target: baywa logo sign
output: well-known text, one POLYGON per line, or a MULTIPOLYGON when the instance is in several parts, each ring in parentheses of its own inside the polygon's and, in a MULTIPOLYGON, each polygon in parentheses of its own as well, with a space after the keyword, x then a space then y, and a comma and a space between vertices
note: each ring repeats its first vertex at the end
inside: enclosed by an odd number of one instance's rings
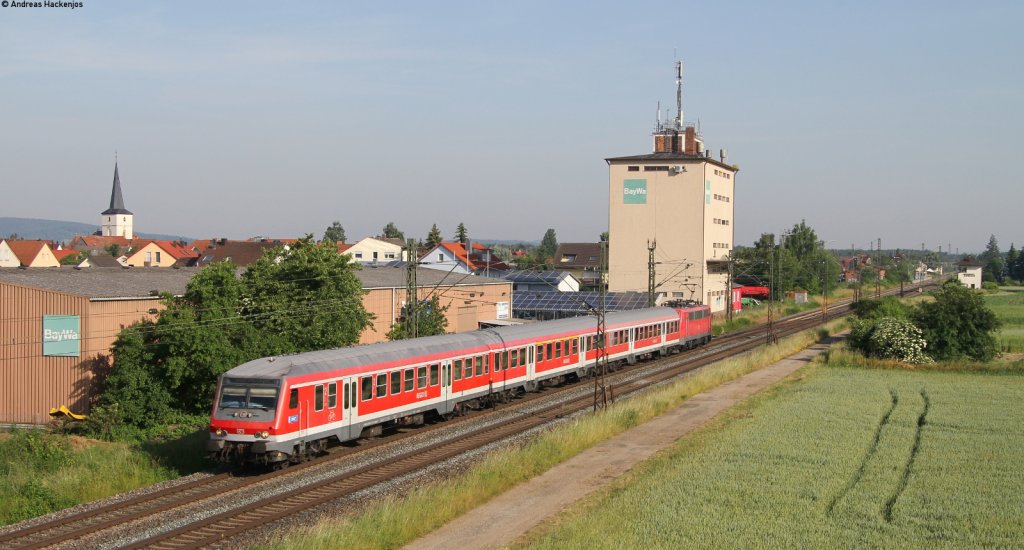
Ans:
POLYGON ((623 186, 623 204, 646 204, 647 192, 646 179, 625 179, 623 186))
POLYGON ((42 328, 43 334, 43 356, 71 356, 76 357, 80 356, 80 317, 72 315, 44 315, 42 328))

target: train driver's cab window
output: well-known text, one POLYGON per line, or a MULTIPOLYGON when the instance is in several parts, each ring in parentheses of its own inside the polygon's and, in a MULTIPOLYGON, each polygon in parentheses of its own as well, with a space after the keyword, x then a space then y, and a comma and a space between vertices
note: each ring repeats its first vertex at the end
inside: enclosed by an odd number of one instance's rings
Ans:
POLYGON ((298 407, 299 401, 298 388, 291 388, 289 395, 289 408, 294 409, 298 407))
POLYGON ((361 379, 361 401, 368 401, 372 399, 373 391, 373 379, 370 375, 361 379))

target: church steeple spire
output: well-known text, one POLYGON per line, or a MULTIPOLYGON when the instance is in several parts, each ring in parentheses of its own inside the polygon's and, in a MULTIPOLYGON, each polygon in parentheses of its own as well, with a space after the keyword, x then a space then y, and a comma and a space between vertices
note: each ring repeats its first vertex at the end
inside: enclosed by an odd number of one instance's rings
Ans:
POLYGON ((126 214, 132 214, 131 212, 125 209, 119 176, 117 163, 115 161, 115 170, 109 208, 101 213, 101 215, 126 214))
POLYGON ((133 214, 125 208, 119 175, 118 165, 115 159, 115 168, 109 208, 101 213, 101 235, 123 237, 129 240, 133 239, 133 214))

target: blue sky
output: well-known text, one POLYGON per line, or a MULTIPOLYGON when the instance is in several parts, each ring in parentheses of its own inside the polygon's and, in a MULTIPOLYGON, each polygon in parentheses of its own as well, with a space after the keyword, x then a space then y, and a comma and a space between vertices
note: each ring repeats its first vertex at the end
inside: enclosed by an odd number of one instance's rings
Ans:
POLYGON ((434 222, 448 238, 463 221, 474 238, 538 239, 553 226, 561 241, 594 241, 607 224, 607 157, 649 153, 657 102, 674 107, 674 54, 685 63, 684 109, 687 121, 699 121, 708 147, 728 149, 730 162, 737 163, 736 243, 749 245, 763 231, 779 232, 804 218, 831 247, 864 246, 881 236, 884 247, 981 249, 994 232, 1003 247, 1024 242, 1020 219, 1024 196, 1016 162, 1024 119, 1023 4, 1012 2, 863 2, 829 6, 820 3, 702 2, 390 2, 377 4, 346 2, 85 2, 83 8, 0 8, 0 174, 5 192, 0 215, 97 222, 109 196, 114 150, 118 152, 126 206, 136 214, 136 230, 208 237, 293 236, 322 229, 340 219, 351 240, 376 233, 389 221, 421 239, 434 222))

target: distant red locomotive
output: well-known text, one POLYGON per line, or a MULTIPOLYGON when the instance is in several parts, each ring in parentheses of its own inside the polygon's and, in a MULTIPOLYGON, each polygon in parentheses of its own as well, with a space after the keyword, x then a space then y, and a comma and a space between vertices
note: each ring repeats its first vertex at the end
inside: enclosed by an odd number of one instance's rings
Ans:
MULTIPOLYGON (((592 317, 566 319, 258 359, 232 369, 220 377, 211 419, 208 452, 220 461, 268 464, 296 462, 324 449, 331 438, 344 441, 377 434, 394 425, 421 423, 427 413, 449 417, 465 407, 479 407, 538 387, 542 382, 591 375, 597 362, 596 323, 592 317)), ((609 361, 633 361, 642 356, 701 345, 711 340, 710 310, 706 305, 674 309, 663 307, 606 314, 606 351, 609 361)))

